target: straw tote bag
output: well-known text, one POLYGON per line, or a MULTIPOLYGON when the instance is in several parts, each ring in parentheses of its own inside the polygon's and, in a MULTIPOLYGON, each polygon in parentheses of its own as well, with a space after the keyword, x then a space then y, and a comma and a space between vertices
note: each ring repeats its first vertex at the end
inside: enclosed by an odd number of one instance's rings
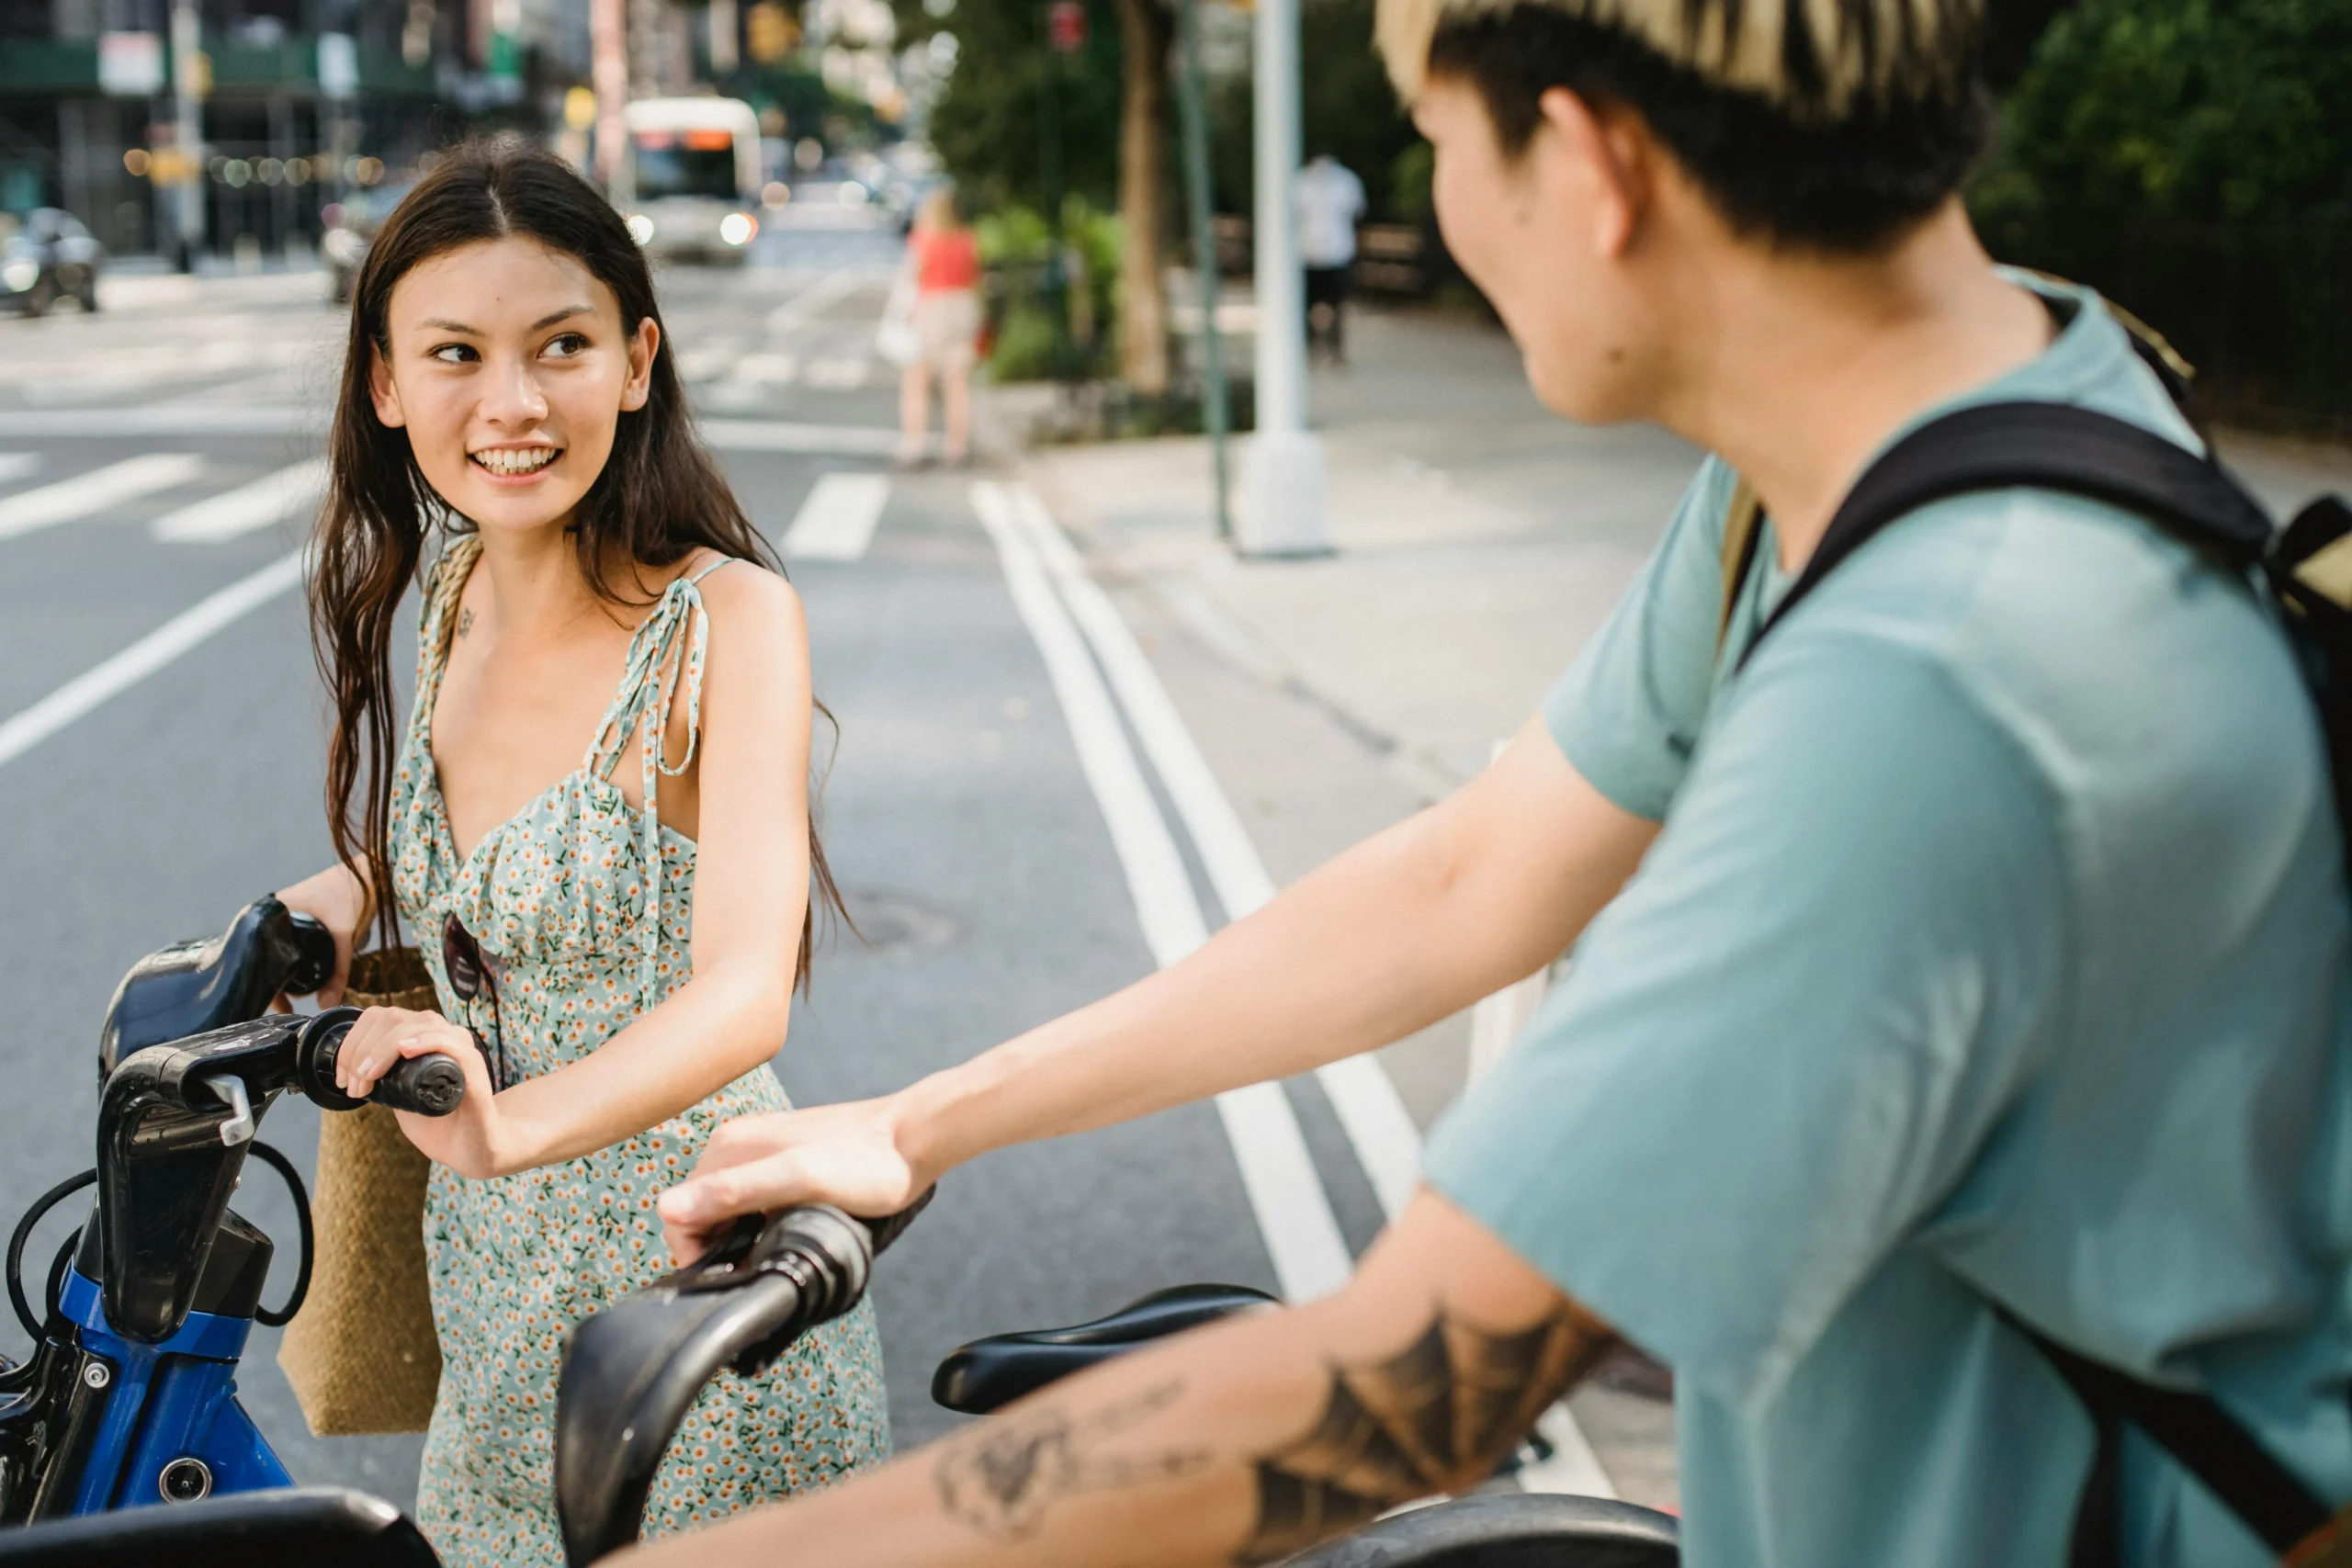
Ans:
MULTIPOLYGON (((422 1216, 429 1162, 401 1134, 390 1110, 372 1105, 322 1115, 314 1196, 315 1265, 308 1295, 283 1336, 277 1358, 314 1436, 414 1432, 425 1429, 437 1389, 442 1361, 429 1303, 422 1216)), ((359 953, 353 960, 345 1002, 356 1007, 392 1006, 422 1010, 437 1007, 429 974, 413 947, 359 953)))

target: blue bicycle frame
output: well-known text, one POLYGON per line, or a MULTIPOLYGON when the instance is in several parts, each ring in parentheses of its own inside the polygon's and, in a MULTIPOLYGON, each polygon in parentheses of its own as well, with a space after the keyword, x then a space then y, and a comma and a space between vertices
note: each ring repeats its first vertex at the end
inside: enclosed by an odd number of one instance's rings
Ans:
POLYGON ((179 1330, 159 1345, 144 1345, 116 1335, 107 1325, 99 1286, 76 1269, 70 1269, 60 1294, 60 1308, 85 1352, 81 1379, 104 1393, 69 1513, 77 1514, 293 1484, 290 1476, 236 1399, 234 1371, 252 1328, 251 1317, 191 1312, 179 1330), (97 1385, 93 1373, 105 1368, 105 1382, 97 1385))

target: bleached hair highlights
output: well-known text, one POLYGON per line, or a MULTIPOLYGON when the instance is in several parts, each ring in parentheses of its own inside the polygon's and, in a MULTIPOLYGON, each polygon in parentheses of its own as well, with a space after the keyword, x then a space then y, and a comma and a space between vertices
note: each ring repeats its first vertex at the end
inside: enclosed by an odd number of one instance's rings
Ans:
POLYGON ((1983 25, 1984 0, 1378 0, 1376 38, 1393 81, 1408 105, 1422 88, 1433 39, 1449 24, 1498 17, 1521 6, 1553 10, 1582 22, 1621 32, 1712 85, 1757 96, 1802 124, 1838 123, 1869 106, 1943 96, 1962 90, 1983 25))

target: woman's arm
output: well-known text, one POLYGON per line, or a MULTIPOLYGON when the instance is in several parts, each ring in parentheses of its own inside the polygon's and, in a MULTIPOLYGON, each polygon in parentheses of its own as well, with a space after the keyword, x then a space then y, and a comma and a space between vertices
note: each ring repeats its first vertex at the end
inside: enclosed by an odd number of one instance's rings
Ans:
POLYGON ((784 1043, 809 874, 807 830, 811 700, 805 621, 795 592, 775 574, 739 569, 717 573, 704 586, 711 629, 704 681, 698 775, 700 804, 693 916, 693 978, 582 1060, 492 1096, 467 1033, 433 1014, 366 1014, 342 1054, 351 1082, 368 1086, 400 1056, 438 1050, 468 1064, 469 1094, 459 1112, 444 1120, 402 1116, 403 1127, 424 1153, 469 1177, 483 1178, 578 1157, 662 1123, 774 1056, 784 1043))
POLYGON ((1435 1022, 1558 955, 1627 880, 1658 829, 1609 802, 1570 766, 1539 719, 1532 719, 1494 766, 1451 798, 1347 852, 1169 969, 880 1100, 734 1121, 722 1129, 693 1178, 661 1201, 673 1251, 693 1257, 718 1224, 734 1214, 817 1199, 871 1214, 894 1213, 946 1170, 990 1148, 1114 1123, 1373 1049, 1435 1022))
POLYGON ((359 932, 366 929, 373 914, 366 876, 358 868, 340 863, 280 891, 275 896, 290 909, 316 917, 334 937, 336 955, 334 974, 316 994, 321 1008, 336 1006, 344 995, 359 932))

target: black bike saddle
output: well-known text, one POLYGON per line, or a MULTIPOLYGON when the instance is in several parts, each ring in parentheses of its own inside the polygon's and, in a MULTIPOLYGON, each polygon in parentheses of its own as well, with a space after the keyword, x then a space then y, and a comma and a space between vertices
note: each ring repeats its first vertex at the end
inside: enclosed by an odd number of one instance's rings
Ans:
POLYGON ((148 1046, 176 1041, 261 1017, 279 994, 307 995, 334 976, 336 955, 334 937, 316 919, 291 911, 273 896, 246 906, 220 937, 175 943, 139 961, 124 977, 109 1004, 101 1035, 99 1070, 101 1083, 122 1059, 148 1046))
POLYGON ((440 1568, 438 1558, 413 1523, 386 1501, 333 1487, 257 1491, 185 1504, 137 1507, 0 1530, 0 1568, 314 1568, 326 1562, 337 1568, 440 1568))
POLYGON ((1277 1300, 1265 1292, 1241 1286, 1198 1284, 1170 1288, 1148 1295, 1099 1320, 1065 1328, 1003 1334, 969 1342, 951 1353, 936 1369, 932 1388, 933 1401, 947 1409, 976 1415, 989 1413, 1053 1382, 1160 1338, 1277 1300))

